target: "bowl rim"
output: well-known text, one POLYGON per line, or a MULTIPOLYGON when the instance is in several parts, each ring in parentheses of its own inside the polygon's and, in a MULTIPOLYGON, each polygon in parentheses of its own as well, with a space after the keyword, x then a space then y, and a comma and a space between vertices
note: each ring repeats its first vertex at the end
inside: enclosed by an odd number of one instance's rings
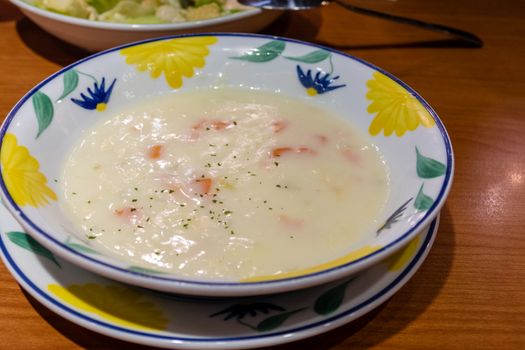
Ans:
POLYGON ((172 30, 186 30, 202 28, 251 17, 263 13, 263 10, 256 8, 250 8, 239 12, 204 20, 154 24, 131 24, 89 20, 58 13, 48 10, 42 9, 34 5, 28 3, 24 0, 8 0, 13 4, 23 10, 26 10, 40 16, 53 20, 79 26, 100 29, 119 31, 142 32, 150 32, 172 30))
POLYGON ((134 271, 120 267, 98 259, 69 247, 36 225, 21 209, 14 201, 5 184, 1 167, 0 170, 0 194, 8 204, 8 209, 24 228, 37 233, 35 239, 67 260, 82 266, 90 266, 93 271, 118 280, 159 290, 185 293, 194 295, 243 296, 274 293, 276 288, 280 292, 309 287, 350 275, 366 268, 392 254, 403 247, 438 215, 450 191, 454 174, 455 163, 453 150, 448 132, 435 111, 414 89, 390 73, 368 62, 344 52, 317 44, 289 38, 262 34, 209 32, 207 33, 170 35, 121 45, 90 55, 63 68, 46 78, 35 86, 20 99, 7 115, 0 128, 0 146, 3 141, 7 130, 20 108, 40 89, 66 71, 85 62, 124 48, 152 42, 187 37, 213 36, 220 37, 252 38, 278 40, 325 50, 366 66, 387 76, 399 84, 420 102, 433 118, 444 143, 446 154, 447 166, 442 185, 432 205, 413 227, 407 230, 396 239, 377 250, 358 259, 320 271, 292 277, 270 280, 245 282, 208 281, 134 271), (200 290, 204 287, 210 290, 200 290))

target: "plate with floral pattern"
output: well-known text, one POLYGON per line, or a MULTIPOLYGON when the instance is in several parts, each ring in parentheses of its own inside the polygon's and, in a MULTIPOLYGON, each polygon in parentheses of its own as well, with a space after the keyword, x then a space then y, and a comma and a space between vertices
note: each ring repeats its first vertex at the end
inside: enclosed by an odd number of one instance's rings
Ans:
POLYGON ((433 243, 439 222, 439 216, 427 226, 401 251, 355 276, 324 285, 295 292, 238 299, 226 298, 221 299, 184 297, 135 287, 111 280, 81 269, 57 256, 26 234, 17 222, 4 207, 0 205, 0 244, 2 259, 13 276, 24 289, 45 306, 70 321, 93 331, 122 340, 156 347, 186 349, 233 349, 269 346, 293 341, 323 333, 353 320, 374 309, 398 291, 413 275, 424 261, 433 243))
MULTIPOLYGON (((312 287, 352 276, 399 251, 436 217, 450 190, 454 169, 453 151, 445 127, 431 107, 413 90, 394 76, 364 61, 333 49, 291 39, 259 35, 208 33, 160 38, 119 47, 99 53, 68 66, 45 80, 27 93, 13 108, 0 129, 1 155, 0 193, 7 208, 34 239, 58 256, 83 268, 122 282, 166 292, 204 296, 245 297, 251 295, 272 294, 312 287), (81 134, 97 123, 119 113, 126 107, 150 97, 223 87, 231 87, 265 91, 292 97, 339 115, 359 132, 380 152, 388 169, 389 195, 381 211, 362 240, 350 246, 332 260, 280 274, 242 279, 214 280, 196 277, 182 277, 175 271, 154 270, 154 266, 138 266, 101 250, 93 239, 103 231, 97 228, 95 235, 70 228, 70 218, 61 210, 63 190, 60 179, 64 159, 81 134)), ((125 201, 135 210, 132 198, 134 188, 130 188, 125 201)), ((341 152, 341 162, 351 161, 352 156, 341 152)), ((218 160, 208 167, 222 165, 218 160)), ((146 223, 136 225, 141 230, 146 223)))

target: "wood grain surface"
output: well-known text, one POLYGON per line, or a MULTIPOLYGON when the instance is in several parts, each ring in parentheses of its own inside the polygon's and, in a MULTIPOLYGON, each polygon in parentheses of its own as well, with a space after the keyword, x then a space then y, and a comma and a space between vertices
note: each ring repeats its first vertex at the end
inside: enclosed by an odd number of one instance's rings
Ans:
MULTIPOLYGON (((525 1, 429 0, 365 0, 352 3, 398 14, 458 27, 475 33, 486 42, 482 49, 469 48, 458 42, 442 35, 347 12, 336 5, 303 12, 287 13, 263 32, 315 42, 347 52, 383 68, 397 76, 414 88, 434 107, 450 133, 456 157, 456 172, 451 194, 442 211, 441 224, 435 244, 426 261, 410 282, 380 308, 360 319, 328 333, 310 339, 276 347, 277 350, 377 349, 525 349, 525 1)), ((0 115, 3 119, 15 103, 33 86, 62 67, 88 55, 88 53, 62 42, 40 29, 5 0, 0 0, 0 115)), ((111 339, 86 330, 52 313, 24 292, 0 263, 0 349, 146 349, 140 346, 111 339)))

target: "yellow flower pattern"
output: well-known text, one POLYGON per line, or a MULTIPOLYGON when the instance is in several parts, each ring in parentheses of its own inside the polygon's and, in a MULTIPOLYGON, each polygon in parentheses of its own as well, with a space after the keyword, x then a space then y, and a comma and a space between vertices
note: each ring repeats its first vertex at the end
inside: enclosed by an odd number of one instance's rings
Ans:
POLYGON ((372 79, 367 82, 368 91, 366 95, 367 99, 372 101, 367 110, 370 114, 376 114, 369 128, 370 134, 375 136, 382 131, 386 137, 394 133, 399 137, 404 135, 406 131, 413 131, 420 125, 427 127, 431 127, 435 125, 435 121, 430 114, 420 102, 408 91, 396 82, 383 74, 379 72, 374 72, 372 79))
POLYGON ((104 319, 110 322, 129 328, 145 330, 151 329, 158 330, 165 330, 169 321, 157 307, 137 291, 127 287, 114 285, 102 285, 91 283, 79 285, 72 284, 66 287, 55 284, 48 285, 48 290, 61 300, 69 305, 90 313, 95 314, 104 319))
POLYGON ((397 252, 393 256, 388 259, 389 263, 388 268, 389 271, 397 271, 405 267, 413 257, 418 247, 420 238, 421 237, 417 236, 409 242, 406 247, 397 252))
POLYGON ((41 206, 47 204, 51 200, 57 200, 57 197, 53 190, 47 186, 47 179, 39 170, 39 164, 38 160, 31 156, 28 149, 24 146, 18 144, 17 137, 13 134, 7 132, 2 143, 0 156, 2 168, 3 179, 9 192, 16 204, 22 206, 27 205, 35 207, 41 206))
POLYGON ((257 276, 244 279, 240 282, 256 282, 289 278, 300 276, 318 272, 339 266, 361 258, 381 249, 381 246, 373 246, 367 245, 349 253, 346 255, 331 261, 308 268, 282 273, 274 275, 257 276))
POLYGON ((203 68, 205 65, 205 58, 209 53, 208 46, 217 42, 217 38, 212 36, 199 36, 195 37, 179 38, 168 40, 163 40, 125 48, 120 51, 122 55, 126 56, 126 63, 137 66, 137 69, 142 72, 149 71, 152 78, 156 80, 163 72, 167 82, 172 88, 180 88, 182 85, 182 77, 191 78, 194 74, 194 68, 203 68))

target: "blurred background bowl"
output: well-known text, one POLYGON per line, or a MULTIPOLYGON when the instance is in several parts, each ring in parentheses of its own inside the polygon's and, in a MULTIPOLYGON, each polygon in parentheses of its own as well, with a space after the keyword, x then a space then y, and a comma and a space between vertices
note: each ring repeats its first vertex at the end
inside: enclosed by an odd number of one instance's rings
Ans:
POLYGON ((40 27, 51 34, 69 43, 92 52, 107 49, 119 45, 156 37, 177 34, 209 32, 245 32, 250 33, 260 31, 278 18, 282 11, 269 11, 253 8, 227 15, 210 19, 184 22, 160 24, 134 24, 116 23, 96 21, 68 16, 39 8, 31 4, 29 0, 9 0, 15 5, 29 18, 40 27))

